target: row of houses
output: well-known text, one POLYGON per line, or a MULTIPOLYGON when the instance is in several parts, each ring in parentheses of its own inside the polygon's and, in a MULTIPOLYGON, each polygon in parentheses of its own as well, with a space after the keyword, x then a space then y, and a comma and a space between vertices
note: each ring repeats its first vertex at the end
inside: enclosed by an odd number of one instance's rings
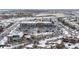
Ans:
POLYGON ((70 20, 65 20, 62 18, 58 18, 59 22, 60 20, 64 25, 68 26, 73 29, 79 30, 79 25, 77 23, 69 21, 70 20))

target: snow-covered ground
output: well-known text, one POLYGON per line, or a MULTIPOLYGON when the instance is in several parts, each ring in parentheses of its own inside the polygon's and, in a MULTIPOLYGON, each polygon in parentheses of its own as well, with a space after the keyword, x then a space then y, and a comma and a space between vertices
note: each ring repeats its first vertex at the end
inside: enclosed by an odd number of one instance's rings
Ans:
MULTIPOLYGON (((55 43, 55 44, 52 44, 52 46, 55 46, 56 44, 61 44, 62 43, 62 40, 60 38, 63 38, 65 36, 65 37, 68 37, 71 36, 71 34, 75 36, 76 33, 78 34, 79 32, 77 32, 77 31, 73 30, 63 25, 63 24, 60 23, 58 21, 55 22, 56 28, 52 28, 52 27, 51 28, 45 28, 41 30, 48 30, 48 32, 41 32, 41 33, 37 33, 37 30, 39 30, 39 28, 32 29, 30 30, 30 29, 28 29, 29 32, 33 32, 34 34, 30 34, 26 36, 27 37, 28 36, 29 39, 31 37, 31 35, 39 36, 40 35, 46 36, 47 35, 48 36, 48 34, 52 35, 53 33, 52 31, 53 31, 53 29, 54 29, 54 34, 57 35, 55 36, 54 37, 52 36, 52 37, 49 36, 48 38, 44 38, 44 40, 43 39, 40 39, 39 44, 36 45, 41 47, 47 47, 47 48, 50 48, 51 44, 48 44, 46 45, 47 42, 49 42, 49 43, 55 43), (63 35, 62 34, 61 35, 59 34, 60 32, 61 31, 63 33, 63 35), (58 36, 56 37, 56 36, 58 36), (61 26, 62 25, 62 26, 61 26)), ((10 27, 9 29, 11 29, 10 31, 7 31, 7 32, 10 32, 8 33, 9 35, 11 33, 14 34, 15 29, 17 29, 19 26, 20 23, 33 23, 33 24, 36 24, 36 23, 53 24, 50 21, 44 21, 44 22, 41 21, 37 21, 35 20, 35 17, 28 17, 26 18, 26 17, 23 17, 24 18, 8 19, 8 20, 5 20, 3 21, 1 20, 4 23, 4 22, 13 22, 13 23, 16 23, 10 27), (35 20, 34 22, 33 20, 35 20), (12 29, 12 28, 14 28, 12 29)), ((66 48, 72 49, 72 48, 79 48, 79 43, 73 44, 72 43, 65 43, 65 42, 63 42, 66 48)), ((7 39, 7 37, 4 37, 0 42, 0 45, 5 45, 5 43, 7 42, 8 39, 7 39)), ((32 43, 25 46, 27 48, 29 47, 29 48, 33 48, 33 46, 34 44, 32 43)), ((77 38, 79 38, 79 35, 76 36, 77 38)), ((8 25, 8 23, 5 23, 5 25, 8 25)), ((23 33, 21 33, 21 35, 23 36, 23 33)), ((39 18, 38 18, 39 19, 39 18)), ((4 32, 5 32, 5 31, 4 32)), ((4 33, 3 33, 4 34, 4 33)), ((20 33, 19 33, 20 34, 20 33)), ((12 47, 12 46, 11 47, 12 47)))
POLYGON ((70 49, 79 48, 79 43, 74 44, 70 43, 64 43, 65 47, 68 49, 70 49))
POLYGON ((6 37, 5 37, 0 41, 0 45, 5 45, 6 41, 7 43, 8 38, 6 37))

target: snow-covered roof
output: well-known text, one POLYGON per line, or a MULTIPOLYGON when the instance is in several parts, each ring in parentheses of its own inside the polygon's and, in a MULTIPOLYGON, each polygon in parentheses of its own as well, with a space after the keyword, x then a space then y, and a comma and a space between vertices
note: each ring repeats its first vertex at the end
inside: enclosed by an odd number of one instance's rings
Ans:
POLYGON ((7 27, 10 23, 5 21, 1 21, 0 24, 0 26, 4 26, 7 27))
POLYGON ((11 33, 7 36, 11 36, 18 35, 20 37, 24 36, 23 35, 23 32, 13 31, 14 32, 9 32, 11 33))
POLYGON ((50 23, 52 22, 45 21, 41 22, 43 21, 36 21, 38 22, 32 21, 23 21, 20 23, 50 23))
POLYGON ((47 32, 43 33, 39 33, 33 34, 31 35, 37 35, 35 36, 40 35, 50 35, 54 33, 52 32, 47 32))
POLYGON ((60 17, 64 17, 66 16, 62 13, 51 14, 53 13, 49 14, 51 13, 41 13, 36 15, 37 16, 55 16, 60 17))

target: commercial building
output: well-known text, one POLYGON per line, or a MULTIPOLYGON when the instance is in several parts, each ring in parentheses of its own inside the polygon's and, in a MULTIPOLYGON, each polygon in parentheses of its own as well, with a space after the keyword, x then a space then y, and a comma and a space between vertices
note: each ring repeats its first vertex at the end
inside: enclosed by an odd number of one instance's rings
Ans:
POLYGON ((18 32, 17 31, 10 33, 8 36, 8 41, 10 42, 17 41, 21 40, 23 36, 23 32, 18 32))

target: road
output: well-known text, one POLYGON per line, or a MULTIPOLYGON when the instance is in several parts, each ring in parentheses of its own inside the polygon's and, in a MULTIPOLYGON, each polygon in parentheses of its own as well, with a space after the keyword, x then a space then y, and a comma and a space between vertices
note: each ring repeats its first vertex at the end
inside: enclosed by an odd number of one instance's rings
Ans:
MULTIPOLYGON (((19 25, 21 21, 22 23, 23 20, 27 20, 25 19, 21 19, 17 21, 16 21, 13 25, 8 28, 3 32, 0 34, 0 41, 2 41, 3 37, 8 35, 10 32, 18 27, 18 23, 19 25)), ((63 32, 66 31, 69 33, 67 34, 71 34, 71 31, 68 31, 71 29, 67 29, 67 27, 57 20, 55 20, 56 22, 54 23, 64 29, 63 32)), ((33 19, 31 18, 27 17, 29 18, 26 19, 33 19)))
POLYGON ((15 28, 16 28, 19 23, 20 22, 16 22, 16 23, 12 25, 12 26, 8 28, 3 32, 0 34, 0 37, 7 36, 5 35, 9 34, 9 32, 15 28))
MULTIPOLYGON (((71 36, 73 35, 74 37, 75 35, 79 35, 77 33, 79 33, 77 30, 73 30, 72 28, 69 27, 64 25, 64 24, 57 20, 57 24, 62 26, 61 27, 64 29, 63 31, 67 31, 69 35, 71 35, 71 36), (76 33, 77 32, 77 33, 76 33)), ((67 36, 68 36, 68 35, 67 36)))
POLYGON ((0 43, 2 46, 1 42, 2 43, 4 44, 9 40, 5 40, 4 37, 6 37, 10 32, 18 27, 18 23, 19 25, 21 21, 22 20, 15 22, 13 25, 8 28, 3 32, 0 34, 0 43), (4 42, 5 43, 3 43, 3 42, 4 42))
MULTIPOLYGON (((27 19, 28 18, 29 18, 28 16, 27 18, 20 18, 15 20, 14 18, 14 21, 16 21, 13 25, 8 28, 3 32, 0 34, 0 42, 1 42, 5 41, 3 40, 5 36, 6 37, 12 30, 14 30, 18 27, 18 23, 19 25, 21 21, 22 23, 22 21, 27 19)), ((33 16, 33 18, 34 18, 34 17, 33 16)), ((32 18, 31 17, 31 19, 32 19, 32 18)))

